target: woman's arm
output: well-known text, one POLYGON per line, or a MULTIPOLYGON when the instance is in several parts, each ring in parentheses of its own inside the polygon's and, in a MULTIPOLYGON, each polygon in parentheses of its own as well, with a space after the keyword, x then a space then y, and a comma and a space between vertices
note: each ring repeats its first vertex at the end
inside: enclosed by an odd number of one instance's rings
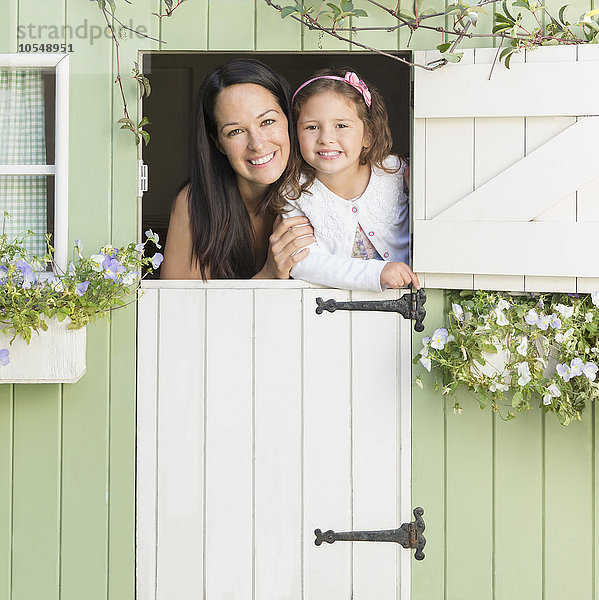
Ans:
MULTIPOLYGON (((192 248, 192 240, 187 193, 190 186, 186 186, 177 196, 174 202, 170 217, 163 262, 161 266, 161 279, 202 279, 198 263, 191 264, 192 248)), ((209 278, 208 270, 205 277, 209 278)))

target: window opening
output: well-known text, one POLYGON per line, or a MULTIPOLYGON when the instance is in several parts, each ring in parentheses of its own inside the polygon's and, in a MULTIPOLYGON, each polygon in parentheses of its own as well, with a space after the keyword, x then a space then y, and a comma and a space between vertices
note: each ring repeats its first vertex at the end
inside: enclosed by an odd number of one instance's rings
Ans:
MULTIPOLYGON (((262 61, 284 76, 294 90, 319 69, 329 67, 349 67, 361 74, 380 90, 386 102, 393 139, 393 152, 408 158, 410 151, 410 67, 370 53, 325 53, 273 53, 201 52, 189 53, 147 52, 142 57, 143 71, 151 80, 152 94, 143 100, 143 113, 151 122, 151 143, 141 149, 143 161, 149 168, 149 189, 144 192, 141 213, 141 232, 151 229, 160 235, 161 244, 165 242, 172 203, 180 186, 187 178, 190 149, 193 138, 193 105, 196 93, 203 79, 216 67, 236 58, 252 58, 262 61)), ((154 274, 149 278, 159 278, 154 274)))
POLYGON ((0 220, 4 221, 4 210, 11 215, 4 223, 4 231, 11 239, 29 230, 35 233, 24 241, 26 249, 37 256, 43 256, 46 251, 46 234, 50 234, 55 251, 55 260, 61 269, 66 269, 68 220, 68 77, 69 59, 67 55, 55 54, 36 56, 28 54, 0 54, 0 220))

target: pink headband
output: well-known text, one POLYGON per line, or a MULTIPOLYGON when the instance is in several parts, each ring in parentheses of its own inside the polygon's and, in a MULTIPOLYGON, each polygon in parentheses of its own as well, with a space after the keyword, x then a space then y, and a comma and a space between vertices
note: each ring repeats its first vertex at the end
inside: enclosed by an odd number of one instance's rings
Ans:
POLYGON ((347 83, 356 89, 362 96, 368 108, 371 106, 371 94, 366 85, 362 80, 360 80, 356 73, 348 71, 343 78, 338 76, 326 75, 315 77, 307 81, 298 87, 292 97, 291 102, 292 104, 299 91, 314 81, 321 79, 329 79, 342 81, 347 83))

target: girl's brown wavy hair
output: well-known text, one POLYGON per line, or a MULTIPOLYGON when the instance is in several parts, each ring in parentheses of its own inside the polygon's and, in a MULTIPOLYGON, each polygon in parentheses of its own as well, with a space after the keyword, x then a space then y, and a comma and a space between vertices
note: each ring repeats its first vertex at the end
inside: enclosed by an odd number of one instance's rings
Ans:
MULTIPOLYGON (((371 107, 367 106, 361 93, 348 83, 335 79, 320 78, 310 83, 298 92, 293 101, 293 117, 296 124, 299 118, 302 107, 312 96, 329 91, 333 91, 351 101, 355 107, 359 118, 363 121, 366 133, 370 139, 369 147, 363 148, 360 157, 360 163, 376 167, 388 173, 395 173, 399 169, 391 169, 384 166, 383 162, 391 154, 392 146, 392 138, 388 122, 387 110, 382 96, 376 87, 363 80, 366 84, 371 94, 371 107)), ((288 193, 292 199, 297 199, 301 192, 307 192, 316 177, 315 169, 302 160, 301 171, 305 178, 300 189, 291 185, 288 193)), ((312 77, 321 77, 334 76, 343 78, 348 71, 355 72, 350 67, 334 69, 328 68, 317 71, 312 77)))

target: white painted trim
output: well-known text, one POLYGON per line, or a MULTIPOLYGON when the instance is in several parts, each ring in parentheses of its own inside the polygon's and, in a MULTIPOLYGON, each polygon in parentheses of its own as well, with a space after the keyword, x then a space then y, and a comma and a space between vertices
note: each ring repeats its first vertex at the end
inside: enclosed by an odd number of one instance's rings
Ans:
MULTIPOLYGON (((400 320, 399 331, 399 397, 400 401, 399 414, 399 440, 400 444, 398 464, 400 472, 399 483, 399 508, 400 512, 397 527, 406 522, 413 521, 412 504, 411 443, 412 439, 411 422, 412 380, 412 321, 404 319, 398 315, 400 320)), ((411 600, 411 568, 414 557, 414 551, 409 549, 410 557, 399 561, 400 580, 398 600, 411 600)), ((405 548, 398 547, 398 552, 402 553, 406 552, 405 548)), ((426 523, 426 513, 424 517, 426 523)))
POLYGON ((414 118, 503 117, 542 116, 590 116, 599 114, 599 105, 596 100, 599 90, 599 66, 595 61, 583 62, 568 61, 568 57, 565 53, 563 62, 531 63, 512 63, 509 70, 497 65, 489 81, 490 64, 463 64, 465 57, 474 51, 466 50, 462 63, 452 64, 433 72, 415 69, 415 91, 414 118), (443 94, 437 93, 440 89, 448 91, 443 94))
POLYGON ((55 165, 18 165, 0 165, 0 175, 54 175, 56 171, 55 165))
POLYGON ((493 275, 543 275, 553 277, 571 277, 574 268, 578 277, 597 277, 597 264, 593 261, 573 263, 570 240, 576 240, 575 254, 582 256, 594 256, 596 252, 596 241, 599 236, 599 223, 565 222, 445 222, 435 221, 416 221, 414 225, 414 268, 415 272, 480 274, 493 275), (561 240, 567 240, 567 247, 562 246, 561 240))
POLYGON ((55 260, 59 268, 66 272, 68 257, 68 199, 69 153, 69 72, 70 59, 69 55, 63 55, 62 59, 56 65, 56 87, 55 146, 55 163, 56 167, 55 184, 55 203, 54 236, 55 260))
POLYGON ((228 279, 230 280, 209 280, 205 282, 201 280, 146 280, 142 282, 141 289, 219 289, 223 288, 232 289, 296 289, 317 288, 330 289, 316 285, 293 279, 282 280, 251 279, 247 280, 228 279))
POLYGON ((57 66, 68 55, 56 53, 7 53, 5 54, 0 54, 0 68, 4 67, 15 68, 52 68, 57 66))

